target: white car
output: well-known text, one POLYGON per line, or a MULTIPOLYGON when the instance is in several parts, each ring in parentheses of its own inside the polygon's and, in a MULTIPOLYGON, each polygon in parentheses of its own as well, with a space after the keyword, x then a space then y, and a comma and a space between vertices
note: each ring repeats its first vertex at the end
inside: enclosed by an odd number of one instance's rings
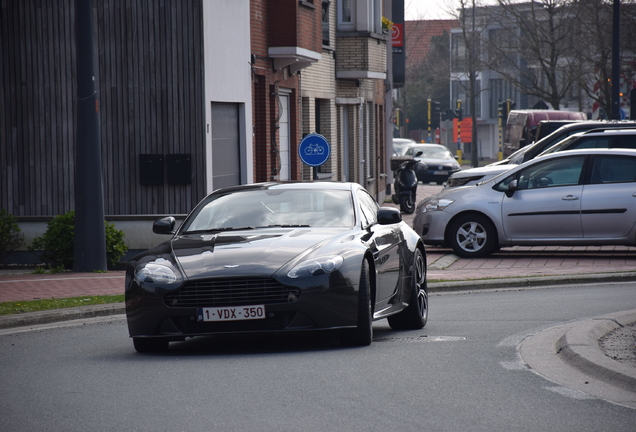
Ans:
POLYGON ((451 175, 444 185, 445 188, 449 188, 461 186, 471 186, 489 180, 494 177, 517 166, 516 164, 507 164, 505 165, 490 165, 482 167, 468 169, 459 171, 451 175))
POLYGON ((398 156, 404 156, 406 150, 407 150, 408 146, 416 144, 414 140, 406 138, 393 138, 392 143, 393 155, 398 156))
POLYGON ((426 244, 452 247, 456 254, 463 257, 480 257, 488 255, 502 247, 518 245, 636 245, 636 149, 589 149, 558 152, 531 160, 478 185, 443 189, 440 193, 424 200, 417 205, 412 226, 426 244))

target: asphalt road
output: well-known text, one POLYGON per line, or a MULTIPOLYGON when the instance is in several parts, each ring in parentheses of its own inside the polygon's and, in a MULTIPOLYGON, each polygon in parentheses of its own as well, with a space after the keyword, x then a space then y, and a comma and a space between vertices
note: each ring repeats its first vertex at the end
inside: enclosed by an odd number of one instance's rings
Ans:
MULTIPOLYGON (((121 316, 78 322, 67 322, 25 332, 0 334, 0 409, 4 431, 64 430, 135 431, 358 431, 574 431, 634 431, 636 410, 593 396, 596 384, 590 379, 588 393, 549 378, 549 363, 540 371, 529 366, 523 355, 528 345, 551 329, 587 318, 636 308, 636 284, 630 283, 604 284, 432 294, 430 322, 422 331, 392 332, 385 321, 374 323, 375 341, 369 348, 342 348, 333 334, 278 336, 200 338, 172 344, 169 354, 136 355, 121 316)), ((557 371, 561 380, 578 379, 569 371, 557 371)), ((541 355, 532 345, 531 354, 541 355)))

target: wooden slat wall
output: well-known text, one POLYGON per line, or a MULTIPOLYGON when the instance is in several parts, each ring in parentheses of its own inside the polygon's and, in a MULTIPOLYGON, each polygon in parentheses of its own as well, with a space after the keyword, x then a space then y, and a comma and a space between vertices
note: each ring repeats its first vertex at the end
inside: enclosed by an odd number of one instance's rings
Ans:
MULTIPOLYGON (((105 212, 110 215, 168 214, 187 213, 205 193, 204 153, 205 141, 201 0, 94 0, 93 22, 96 35, 96 67, 99 90, 105 212), (192 185, 140 186, 138 154, 190 153, 192 162, 192 185)), ((74 169, 76 86, 74 0, 0 0, 0 207, 17 216, 48 216, 63 213, 74 208, 74 169)))

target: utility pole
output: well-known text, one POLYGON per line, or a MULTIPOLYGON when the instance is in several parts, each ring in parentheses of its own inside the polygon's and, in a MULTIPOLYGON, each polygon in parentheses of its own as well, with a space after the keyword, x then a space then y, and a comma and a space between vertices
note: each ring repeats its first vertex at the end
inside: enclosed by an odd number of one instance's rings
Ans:
POLYGON ((470 46, 469 57, 469 69, 470 91, 470 106, 472 123, 471 130, 471 167, 478 167, 479 163, 477 128, 476 99, 476 93, 477 63, 479 60, 478 56, 480 51, 474 44, 481 44, 480 38, 476 38, 476 7, 475 0, 472 0, 472 34, 471 36, 473 41, 470 46))
POLYGON ((620 0, 613 0, 613 22, 612 45, 612 61, 611 84, 611 120, 620 120, 620 0))
POLYGON ((86 272, 107 270, 106 248, 101 158, 99 119, 99 103, 93 61, 93 45, 92 4, 91 0, 75 0, 77 78, 78 86, 76 150, 75 155, 75 223, 74 246, 74 271, 86 272))

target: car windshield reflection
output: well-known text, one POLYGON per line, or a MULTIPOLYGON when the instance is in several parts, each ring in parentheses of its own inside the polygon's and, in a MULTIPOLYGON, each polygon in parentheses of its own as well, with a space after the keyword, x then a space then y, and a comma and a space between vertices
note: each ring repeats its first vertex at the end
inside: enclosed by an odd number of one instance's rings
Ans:
POLYGON ((193 233, 263 228, 332 227, 351 227, 354 223, 354 214, 350 192, 337 190, 323 191, 297 189, 293 190, 270 190, 245 191, 221 195, 213 195, 199 205, 193 214, 185 223, 182 232, 189 234, 193 233))

